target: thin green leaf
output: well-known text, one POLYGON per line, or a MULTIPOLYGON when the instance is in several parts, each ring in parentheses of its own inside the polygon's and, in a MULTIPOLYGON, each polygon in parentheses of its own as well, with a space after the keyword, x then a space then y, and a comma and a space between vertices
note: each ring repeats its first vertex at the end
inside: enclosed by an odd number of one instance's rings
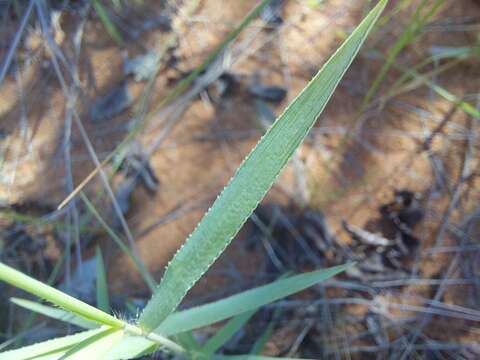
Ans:
POLYGON ((102 23, 108 33, 119 46, 123 46, 124 42, 122 37, 115 25, 112 21, 107 11, 103 5, 99 0, 93 0, 93 4, 94 8, 102 23))
POLYGON ((474 106, 469 103, 464 101, 453 94, 444 88, 432 82, 427 79, 422 79, 428 87, 434 91, 439 95, 445 99, 457 105, 466 113, 476 119, 480 119, 480 111, 474 106))
POLYGON ((65 311, 61 309, 41 304, 37 302, 19 298, 11 298, 10 300, 17 305, 29 310, 51 318, 72 324, 80 327, 86 329, 93 329, 98 327, 98 323, 84 319, 73 314, 65 311))
POLYGON ((161 349, 184 356, 186 352, 185 348, 169 339, 157 334, 152 333, 148 334, 144 334, 140 329, 133 325, 129 325, 125 329, 127 333, 121 340, 111 348, 109 352, 105 355, 104 360, 116 360, 131 359, 151 353, 161 349))
POLYGON ((201 347, 201 346, 197 340, 194 336, 192 331, 185 331, 187 332, 180 333, 175 336, 175 337, 179 343, 189 350, 200 351, 201 347))
POLYGON ((0 262, 0 279, 16 287, 24 290, 28 292, 76 314, 87 319, 94 321, 100 324, 109 325, 115 327, 124 327, 124 322, 73 297, 45 284, 22 273, 0 262))
POLYGON ((15 343, 20 341, 24 338, 29 334, 33 333, 43 328, 44 324, 39 324, 34 327, 32 327, 26 331, 21 331, 16 334, 8 339, 0 343, 0 353, 6 348, 8 348, 15 343))
POLYGON ((13 350, 7 351, 0 354, 0 360, 24 360, 36 358, 42 356, 46 356, 53 353, 57 354, 57 359, 61 356, 57 353, 63 353, 78 343, 96 334, 100 333, 105 329, 97 329, 85 331, 76 334, 58 338, 13 350))
POLYGON ((233 318, 226 324, 211 338, 207 342, 202 349, 201 352, 208 355, 215 353, 219 349, 239 331, 250 319, 257 310, 253 310, 248 312, 238 315, 233 318))
POLYGON ((477 44, 477 46, 453 47, 433 47, 429 49, 432 54, 431 58, 435 60, 441 60, 451 58, 463 59, 467 59, 472 56, 478 56, 480 48, 477 44))
MULTIPOLYGON (((65 258, 65 253, 63 253, 57 260, 55 265, 48 278, 46 283, 49 285, 53 284, 57 278, 58 275, 63 265, 65 258)), ((25 320, 22 324, 20 329, 19 331, 21 332, 28 331, 32 328, 36 315, 35 313, 31 313, 25 320)))
MULTIPOLYGON (((403 66, 399 65, 395 65, 395 68, 399 69, 404 72, 406 76, 410 77, 421 83, 425 84, 427 86, 432 90, 445 99, 455 104, 466 113, 476 119, 480 119, 480 111, 476 107, 465 101, 453 94, 443 87, 435 83, 428 78, 430 77, 420 73, 414 68, 410 68, 403 66)), ((457 62, 453 61, 452 63, 454 64, 457 62)))
POLYGON ((95 334, 88 338, 80 342, 67 351, 59 360, 103 360, 104 356, 109 352, 112 347, 120 341, 124 335, 124 331, 122 329, 112 328, 103 328, 102 332, 95 334))
POLYGON ((350 65, 388 0, 381 0, 323 67, 319 72, 272 126, 242 164, 235 175, 179 251, 176 254, 166 270, 162 281, 139 318, 139 325, 146 331, 156 328, 175 309, 191 287, 207 270, 224 250, 270 188, 277 177, 313 125, 318 116, 322 112, 344 74, 350 65))
POLYGON ((267 327, 260 337, 256 340, 250 352, 253 355, 257 355, 261 353, 264 349, 273 332, 276 318, 277 319, 278 315, 281 311, 280 309, 276 309, 276 310, 273 315, 272 318, 267 327))
POLYGON ((158 350, 159 346, 158 344, 143 337, 137 336, 125 336, 121 341, 114 346, 104 357, 102 360, 117 360, 132 359, 149 354, 158 350))
POLYGON ((107 280, 105 268, 102 253, 100 247, 97 246, 96 251, 97 267, 96 265, 97 270, 96 281, 96 303, 98 308, 103 311, 108 312, 110 311, 110 302, 108 290, 107 280))
POLYGON ((174 313, 165 320, 155 332, 167 336, 202 327, 224 320, 245 312, 257 309, 262 306, 290 295, 305 289, 333 276, 347 269, 352 264, 348 264, 330 268, 293 276, 284 279, 278 280, 270 284, 251 289, 214 302, 174 313))
MULTIPOLYGON (((344 265, 309 273, 293 276, 290 278, 283 278, 273 283, 246 291, 218 301, 172 314, 155 332, 165 336, 180 335, 180 342, 187 348, 194 351, 198 350, 195 339, 190 339, 187 346, 185 340, 185 334, 191 330, 212 324, 246 312, 258 309, 261 306, 282 298, 311 286, 318 282, 333 276, 347 268, 350 265, 344 265)), ((151 344, 154 344, 143 338, 139 338, 138 343, 134 340, 136 337, 132 336, 134 339, 126 338, 112 350, 111 357, 107 357, 108 360, 120 360, 128 358, 127 355, 133 357, 135 353, 144 355, 155 351, 156 347, 151 344), (131 345, 125 344, 123 342, 131 343, 131 345)))
POLYGON ((156 283, 152 276, 148 271, 140 258, 134 253, 131 250, 113 230, 108 225, 95 208, 95 207, 88 198, 82 191, 80 195, 88 210, 96 219, 109 235, 115 242, 119 247, 132 261, 144 280, 151 290, 154 290, 156 286, 156 283))
MULTIPOLYGON (((133 359, 141 356, 145 356, 161 349, 163 347, 158 343, 143 336, 130 334, 124 336, 119 343, 115 344, 109 352, 104 356, 103 360, 122 360, 133 359)), ((199 352, 200 346, 193 337, 190 332, 185 332, 177 335, 179 335, 175 340, 186 349, 199 352)))
POLYGON ((10 351, 0 354, 0 360, 57 360, 61 358, 70 358, 65 355, 72 356, 78 352, 83 351, 78 355, 74 355, 79 359, 92 359, 92 356, 87 356, 88 352, 101 353, 101 360, 121 360, 132 359, 155 352, 160 348, 167 349, 174 353, 184 353, 183 349, 166 339, 150 335, 150 339, 145 336, 141 335, 138 328, 138 335, 133 335, 131 329, 117 329, 107 328, 109 332, 105 333, 105 327, 62 338, 52 340, 10 351), (121 338, 119 334, 112 337, 108 340, 102 341, 103 337, 109 335, 117 330, 123 334, 121 338), (103 342, 102 349, 91 347, 96 340, 100 340, 103 342))
POLYGON ((377 91, 388 72, 403 49, 411 43, 418 35, 422 28, 427 22, 439 9, 446 0, 436 0, 424 16, 421 15, 422 9, 429 4, 429 0, 423 0, 417 7, 417 9, 414 15, 403 32, 393 46, 389 49, 386 61, 378 73, 366 95, 363 101, 363 106, 366 106, 370 101, 377 91))
POLYGON ((381 16, 377 22, 376 27, 376 28, 380 28, 384 26, 386 24, 391 21, 392 18, 400 16, 399 13, 404 10, 409 6, 410 6, 413 0, 402 0, 397 2, 390 11, 386 12, 381 16))

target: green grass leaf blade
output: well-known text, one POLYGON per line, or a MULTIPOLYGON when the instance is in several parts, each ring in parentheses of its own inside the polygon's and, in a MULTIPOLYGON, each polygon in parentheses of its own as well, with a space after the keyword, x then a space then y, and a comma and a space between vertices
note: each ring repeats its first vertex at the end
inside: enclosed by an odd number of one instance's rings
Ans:
POLYGON ((155 343, 143 337, 139 336, 126 336, 118 343, 106 354, 104 356, 101 360, 115 360, 132 359, 149 354, 158 350, 158 344, 155 343))
POLYGON ((93 329, 98 327, 98 324, 92 321, 90 321, 58 308, 53 307, 41 304, 37 302, 19 298, 11 298, 10 301, 19 306, 42 315, 61 321, 69 323, 80 327, 86 329, 93 329))
POLYGON ((272 302, 293 294, 314 285, 319 282, 329 278, 347 269, 352 264, 347 264, 293 276, 279 280, 269 284, 248 290, 214 302, 174 313, 167 318, 154 332, 168 336, 209 325, 258 308, 272 302))
POLYGON ((363 101, 363 106, 366 106, 371 100, 379 88, 382 82, 390 69, 403 49, 415 40, 422 28, 426 23, 439 9, 446 0, 436 0, 424 16, 421 15, 421 12, 425 6, 429 4, 429 0, 423 0, 417 7, 416 12, 406 28, 392 47, 388 52, 386 61, 378 73, 366 95, 363 101))
POLYGON ((444 88, 430 81, 425 80, 425 82, 429 88, 436 92, 439 95, 445 99, 455 104, 466 113, 476 119, 480 119, 480 111, 474 106, 469 103, 464 101, 453 94, 444 88))
POLYGON ((267 327, 263 333, 255 342, 250 352, 253 355, 257 355, 261 353, 264 349, 272 334, 273 334, 273 330, 275 325, 275 319, 276 321, 278 315, 281 311, 281 309, 276 309, 276 310, 273 315, 272 318, 267 327))
POLYGON ((121 340, 124 335, 124 331, 122 329, 110 328, 104 328, 101 332, 93 335, 78 343, 64 354, 59 360, 103 360, 105 355, 109 352, 111 348, 121 340))
POLYGON ((280 172, 313 125, 319 115, 323 110, 338 84, 355 57, 367 36, 388 1, 381 0, 322 68, 307 86, 276 121, 241 165, 235 175, 179 251, 176 254, 166 270, 162 281, 139 318, 139 324, 145 331, 154 330, 175 309, 191 287, 208 269, 223 251, 268 191, 280 172))
POLYGON ((183 347, 188 349, 191 351, 200 351, 201 347, 201 346, 197 340, 194 336, 192 331, 185 331, 187 332, 180 333, 175 336, 176 339, 178 343, 180 343, 183 347))
POLYGON ((48 301, 64 309, 72 312, 80 316, 98 323, 115 327, 124 327, 124 322, 102 311, 56 289, 26 275, 0 262, 0 279, 14 286, 48 301))
POLYGON ((182 354, 181 355, 182 360, 187 351, 183 346, 171 340, 154 333, 144 334, 140 329, 133 325, 128 325, 125 330, 126 333, 120 341, 114 345, 106 355, 101 360, 118 360, 131 359, 146 355, 161 349, 170 353, 182 354))
POLYGON ((0 353, 0 360, 24 360, 47 356, 50 354, 56 354, 56 359, 60 358, 62 354, 77 344, 94 335, 102 332, 105 329, 97 329, 80 332, 76 334, 58 338, 23 347, 21 348, 0 353))
POLYGON ((253 310, 248 312, 238 315, 233 318, 226 324, 211 338, 207 342, 202 349, 201 352, 208 355, 215 353, 219 349, 231 338, 247 323, 257 310, 253 310))
MULTIPOLYGON (((453 94, 443 87, 435 83, 429 79, 430 77, 420 73, 414 68, 398 65, 394 67, 404 72, 405 77, 410 77, 421 83, 425 84, 428 87, 446 100, 455 104, 463 111, 477 120, 480 119, 480 111, 476 107, 465 101, 453 94)), ((466 56, 470 53, 466 51, 462 51, 462 53, 457 53, 456 55, 463 56, 466 56)), ((446 56, 455 55, 452 53, 448 54, 443 54, 446 56)), ((392 88, 398 86, 396 83, 392 88)), ((455 65, 455 60, 451 64, 455 65)))
POLYGON ((115 25, 112 21, 107 11, 103 5, 99 0, 93 0, 93 4, 94 8, 102 23, 108 33, 112 38, 119 46, 123 46, 124 42, 122 37, 115 25))
POLYGON ((96 281, 96 304, 99 309, 106 312, 110 312, 110 302, 108 290, 107 280, 105 268, 102 253, 100 247, 97 246, 96 251, 96 258, 97 262, 96 267, 97 272, 96 281))
POLYGON ((152 291, 156 288, 156 283, 152 276, 148 271, 142 261, 122 240, 111 228, 101 216, 98 212, 95 207, 85 194, 81 191, 80 195, 88 210, 96 219, 114 241, 125 254, 130 258, 137 269, 146 283, 152 291))

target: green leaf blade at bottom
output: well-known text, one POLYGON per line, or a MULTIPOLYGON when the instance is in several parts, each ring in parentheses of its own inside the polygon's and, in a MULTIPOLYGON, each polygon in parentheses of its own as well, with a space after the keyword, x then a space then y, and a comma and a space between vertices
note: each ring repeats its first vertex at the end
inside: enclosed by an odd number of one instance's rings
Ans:
POLYGON ((283 278, 272 283, 245 291, 235 295, 210 303, 174 313, 167 318, 154 332, 165 336, 169 336, 186 331, 206 326, 258 308, 262 306, 290 295, 310 287, 343 271, 352 265, 347 264, 330 268, 293 276, 287 278, 283 278))

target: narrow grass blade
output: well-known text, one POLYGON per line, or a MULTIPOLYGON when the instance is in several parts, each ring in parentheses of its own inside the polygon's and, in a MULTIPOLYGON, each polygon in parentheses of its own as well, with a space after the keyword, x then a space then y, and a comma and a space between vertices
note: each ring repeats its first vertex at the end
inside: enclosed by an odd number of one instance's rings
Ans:
POLYGON ((276 310, 273 315, 272 318, 267 327, 263 333, 255 342, 250 352, 253 355, 257 355, 261 353, 264 349, 273 332, 276 318, 277 319, 278 315, 281 311, 280 309, 276 309, 276 310))
POLYGON ((413 68, 408 68, 404 66, 397 65, 395 67, 401 70, 407 75, 412 78, 426 85, 440 96, 458 106, 462 110, 469 115, 476 119, 480 119, 480 111, 476 107, 465 101, 453 94, 443 87, 431 81, 427 75, 421 74, 413 68))
POLYGON ((404 10, 409 6, 410 6, 413 0, 402 0, 397 2, 390 11, 386 12, 381 16, 377 22, 376 27, 377 29, 382 27, 386 24, 391 21, 392 18, 399 16, 399 13, 403 10, 404 10))
POLYGON ((434 47, 430 48, 430 53, 432 54, 431 58, 435 60, 441 60, 450 58, 465 59, 474 56, 478 57, 480 54, 480 44, 475 46, 455 47, 434 47))
POLYGON ((97 267, 96 265, 97 270, 96 283, 96 304, 99 309, 106 312, 110 312, 110 303, 108 289, 106 273, 102 253, 100 247, 97 246, 96 251, 97 267))
POLYGON ((107 11, 101 2, 101 0, 93 0, 93 4, 94 8, 102 23, 108 33, 112 38, 119 46, 123 46, 124 42, 122 37, 115 25, 112 21, 107 11))
POLYGON ((201 346, 197 340, 194 336, 192 331, 187 331, 176 335, 175 337, 178 341, 183 346, 191 351, 200 351, 201 347, 201 346))
MULTIPOLYGON (((102 335, 97 340, 105 351, 116 348, 117 338, 121 339, 120 335, 126 333, 127 342, 131 336, 137 339, 137 348, 133 347, 129 353, 126 349, 118 359, 131 358, 129 354, 152 350, 152 347, 162 347, 174 353, 185 353, 184 349, 174 342, 157 334, 145 334, 135 325, 129 324, 69 296, 21 273, 5 265, 0 262, 0 279, 52 302, 78 315, 107 326, 110 332, 102 334, 108 336, 109 340, 101 341, 102 335)), ((42 343, 0 354, 0 360, 15 359, 22 359, 23 354, 27 354, 25 359, 33 359, 30 353, 41 352, 38 356, 45 360, 51 358, 48 354, 55 353, 54 360, 58 359, 72 346, 79 342, 86 341, 78 350, 83 356, 73 357, 81 359, 86 358, 90 359, 94 356, 84 357, 93 349, 98 349, 92 352, 97 354, 101 349, 89 343, 87 338, 95 339, 96 335, 100 334, 97 330, 101 331, 105 330, 105 326, 92 332, 85 332, 88 336, 80 338, 68 338, 63 341, 56 339, 50 342, 42 343), (88 344, 88 350, 84 349, 88 344)), ((43 309, 44 315, 54 315, 52 311, 43 309)), ((69 358, 74 354, 68 352, 69 358)), ((29 303, 28 307, 34 307, 29 303)))
POLYGON ((30 277, 0 262, 0 280, 4 281, 14 286, 48 301, 64 309, 72 312, 80 316, 98 323, 115 327, 124 327, 124 322, 73 297, 30 277))
POLYGON ((391 67, 395 62, 398 56, 404 48, 412 42, 418 36, 419 32, 427 22, 439 9, 446 0, 436 0, 424 16, 421 13, 424 8, 429 4, 429 0, 423 0, 418 6, 416 11, 406 28, 392 47, 388 52, 386 62, 382 67, 374 80, 363 101, 364 108, 371 101, 391 67))
POLYGON ((95 334, 88 338, 78 343, 65 353, 59 360, 103 360, 105 355, 109 352, 111 348, 121 340, 124 335, 124 330, 112 328, 103 329, 100 333, 95 334))
POLYGON ((122 240, 108 225, 95 208, 95 207, 87 197, 85 194, 81 193, 81 197, 87 208, 92 214, 109 235, 126 255, 130 258, 146 283, 153 292, 156 286, 156 282, 148 271, 139 257, 131 251, 131 250, 122 240))
POLYGON ((143 337, 137 336, 126 336, 118 343, 106 354, 104 356, 101 360, 113 360, 134 359, 138 357, 147 355, 158 350, 160 346, 154 342, 147 339, 143 337))
POLYGON ((10 301, 19 306, 42 315, 61 321, 69 323, 80 327, 86 329, 93 329, 98 327, 98 324, 96 323, 77 316, 64 310, 41 304, 37 302, 19 298, 11 298, 10 301))
POLYGON ((54 339, 28 346, 23 347, 19 349, 7 351, 0 354, 0 360, 26 360, 48 355, 49 354, 57 354, 57 358, 57 359, 61 357, 59 354, 63 353, 75 345, 96 334, 100 333, 105 329, 96 329, 94 330, 90 330, 67 336, 54 339))
POLYGON ((248 312, 238 315, 233 318, 226 324, 211 338, 207 342, 202 349, 201 352, 208 355, 215 353, 219 349, 239 331, 250 319, 254 314, 257 310, 253 310, 248 312))
POLYGON ((344 74, 350 65, 386 4, 387 0, 381 0, 323 67, 307 86, 287 108, 267 132, 237 171, 235 175, 179 251, 176 254, 166 270, 162 281, 139 318, 139 325, 146 331, 154 329, 175 309, 191 287, 207 270, 223 251, 268 191, 281 171, 309 131, 324 108, 344 74))
POLYGON ((10 348, 10 347, 21 342, 22 341, 28 336, 42 330, 44 328, 45 324, 43 323, 39 323, 38 325, 32 326, 27 330, 21 330, 14 335, 10 336, 11 337, 1 343, 0 344, 0 352, 1 354, 4 350, 8 348, 7 352, 10 348))
MULTIPOLYGON (((65 260, 65 253, 63 253, 57 260, 55 265, 48 278, 46 284, 51 285, 55 282, 61 270, 65 260)), ((36 313, 31 313, 24 321, 20 329, 20 333, 21 332, 29 331, 32 327, 36 317, 36 313)), ((16 342, 17 345, 20 342, 16 342)))
POLYGON ((293 276, 279 280, 269 284, 245 291, 218 301, 174 313, 165 320, 155 332, 167 336, 202 327, 227 319, 245 312, 257 309, 262 306, 308 288, 345 270, 352 265, 348 264, 330 268, 293 276))
POLYGON ((428 87, 434 91, 439 95, 445 99, 455 104, 466 113, 476 119, 480 119, 480 111, 474 106, 469 103, 464 101, 453 94, 444 88, 426 79, 424 80, 428 87))
MULTIPOLYGON (((120 360, 133 359, 141 356, 145 356, 161 349, 168 349, 172 352, 175 352, 175 348, 162 346, 161 342, 153 340, 141 335, 126 334, 121 340, 121 341, 114 345, 106 355, 101 360, 120 360)), ((178 337, 177 340, 183 348, 195 351, 198 351, 199 347, 197 343, 191 342, 187 345, 193 345, 187 347, 185 342, 178 341, 178 337)), ((186 335, 184 333, 180 335, 186 335)))

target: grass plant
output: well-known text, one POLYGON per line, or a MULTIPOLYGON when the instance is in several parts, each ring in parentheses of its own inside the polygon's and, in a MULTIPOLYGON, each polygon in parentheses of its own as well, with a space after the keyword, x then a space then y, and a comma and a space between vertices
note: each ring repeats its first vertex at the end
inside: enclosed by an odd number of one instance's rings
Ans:
MULTIPOLYGON (((290 104, 263 136, 184 244, 171 260, 159 285, 154 287, 151 299, 135 321, 128 321, 110 314, 108 297, 105 290, 107 286, 101 253, 98 253, 98 270, 100 274, 97 285, 98 309, 24 274, 0 262, 0 279, 12 285, 51 303, 56 307, 20 299, 13 300, 16 304, 47 316, 74 324, 87 330, 75 334, 0 353, 0 360, 53 359, 101 359, 114 360, 134 358, 158 351, 173 353, 183 358, 194 359, 272 359, 259 355, 223 356, 214 354, 237 330, 245 324, 259 307, 303 290, 345 270, 350 264, 280 278, 272 283, 245 291, 217 301, 178 312, 177 307, 190 289, 204 274, 225 249, 266 194, 280 173, 315 123, 385 7, 388 0, 380 0, 376 5, 301 92, 290 104), (200 348, 192 341, 187 340, 189 331, 227 319, 231 319, 200 348)), ((210 62, 221 52, 221 48, 206 63, 210 62)), ((236 36, 238 32, 227 39, 226 45, 236 36)), ((259 13, 258 7, 247 19, 259 13)), ((264 6, 268 1, 263 1, 259 6, 264 6)), ((244 21, 239 31, 247 25, 244 21)))

